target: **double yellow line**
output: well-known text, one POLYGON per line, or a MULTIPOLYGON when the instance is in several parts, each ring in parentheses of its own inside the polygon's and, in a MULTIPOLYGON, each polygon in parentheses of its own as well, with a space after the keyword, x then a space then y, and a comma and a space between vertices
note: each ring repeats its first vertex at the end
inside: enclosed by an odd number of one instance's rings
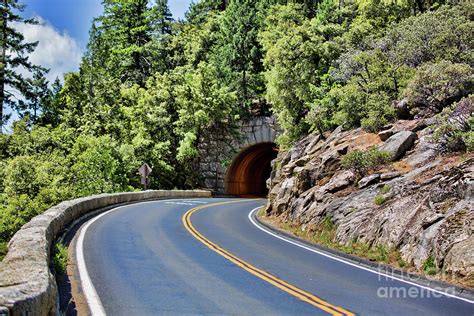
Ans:
POLYGON ((249 200, 243 201, 233 201, 223 202, 205 205, 190 209, 183 215, 182 220, 184 226, 193 236, 209 248, 227 259, 246 271, 273 285, 281 290, 294 296, 332 315, 356 315, 342 308, 331 304, 321 299, 314 295, 296 287, 254 266, 240 258, 232 254, 211 241, 201 234, 193 225, 191 221, 191 216, 196 212, 202 209, 214 206, 242 202, 248 202, 249 200))

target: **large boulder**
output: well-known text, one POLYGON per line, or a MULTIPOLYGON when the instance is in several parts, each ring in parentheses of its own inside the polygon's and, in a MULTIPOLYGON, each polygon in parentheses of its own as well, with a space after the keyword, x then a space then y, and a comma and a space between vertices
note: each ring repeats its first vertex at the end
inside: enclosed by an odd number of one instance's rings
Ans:
POLYGON ((406 152, 408 150, 412 147, 417 137, 416 133, 409 131, 401 131, 390 137, 378 148, 381 150, 389 152, 392 156, 392 160, 397 160, 403 156, 406 152))
POLYGON ((356 177, 353 171, 349 170, 344 171, 336 173, 331 179, 324 187, 323 185, 322 191, 333 193, 343 189, 350 185, 352 183, 353 183, 356 177))
POLYGON ((379 174, 372 174, 374 175, 370 175, 363 178, 358 182, 358 186, 360 189, 372 184, 378 182, 381 177, 381 175, 379 174))
POLYGON ((474 236, 471 236, 470 238, 460 242, 453 245, 446 257, 444 266, 447 273, 456 275, 457 276, 466 277, 474 275, 474 236))

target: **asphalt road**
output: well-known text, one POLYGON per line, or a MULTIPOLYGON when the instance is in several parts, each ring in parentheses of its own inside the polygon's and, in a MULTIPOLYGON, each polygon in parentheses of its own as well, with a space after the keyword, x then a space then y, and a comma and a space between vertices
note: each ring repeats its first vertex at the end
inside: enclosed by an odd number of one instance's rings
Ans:
MULTIPOLYGON (((97 301, 108 315, 219 314, 246 315, 318 315, 337 314, 386 315, 474 315, 474 304, 454 298, 440 295, 419 287, 387 278, 324 256, 281 240, 261 230, 251 223, 248 216, 250 211, 264 204, 264 200, 210 199, 190 199, 147 202, 117 208, 90 222, 83 234, 82 248, 86 275, 81 272, 81 282, 89 278, 98 296, 97 301), (205 206, 230 201, 240 201, 233 203, 205 206)), ((94 297, 85 286, 86 297, 94 297)))

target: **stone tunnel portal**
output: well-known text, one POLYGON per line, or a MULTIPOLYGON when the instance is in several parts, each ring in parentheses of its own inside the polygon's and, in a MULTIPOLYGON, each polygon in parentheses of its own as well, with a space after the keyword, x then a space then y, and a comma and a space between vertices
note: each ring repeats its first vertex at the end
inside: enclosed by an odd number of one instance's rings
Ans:
POLYGON ((275 143, 270 142, 266 142, 253 145, 243 150, 235 157, 227 171, 225 179, 225 190, 226 194, 241 196, 266 196, 268 192, 266 185, 266 180, 270 177, 271 169, 271 161, 276 158, 278 151, 275 143))

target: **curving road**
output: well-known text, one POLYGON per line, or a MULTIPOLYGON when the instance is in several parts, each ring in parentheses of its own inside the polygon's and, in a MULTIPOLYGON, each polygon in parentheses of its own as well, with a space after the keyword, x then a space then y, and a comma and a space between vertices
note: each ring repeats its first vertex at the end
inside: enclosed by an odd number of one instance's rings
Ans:
POLYGON ((349 315, 353 314, 374 315, 474 315, 474 305, 471 301, 437 294, 421 287, 390 279, 283 240, 264 231, 253 224, 249 217, 249 212, 264 204, 264 200, 222 199, 192 199, 145 202, 116 208, 93 219, 81 229, 76 248, 76 253, 83 290, 93 314, 124 315, 202 314, 303 315, 349 315))

